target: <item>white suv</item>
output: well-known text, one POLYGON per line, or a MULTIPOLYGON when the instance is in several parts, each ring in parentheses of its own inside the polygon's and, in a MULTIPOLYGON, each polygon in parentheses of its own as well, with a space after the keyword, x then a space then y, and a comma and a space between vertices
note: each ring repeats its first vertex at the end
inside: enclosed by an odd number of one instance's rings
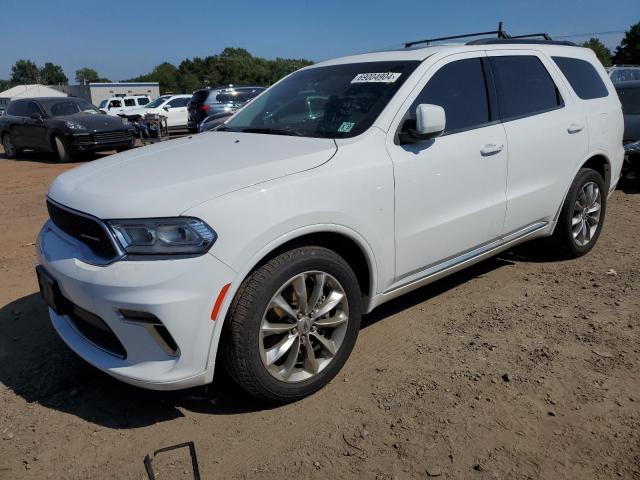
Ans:
POLYGON ((550 236, 553 247, 575 258, 588 252, 596 243, 604 221, 608 196, 616 186, 623 160, 621 104, 607 75, 591 50, 554 44, 498 41, 474 45, 441 46, 366 54, 327 61, 299 70, 278 82, 227 121, 219 130, 109 157, 68 171, 52 182, 47 199, 50 217, 38 237, 39 281, 56 331, 75 352, 98 368, 126 382, 153 389, 175 389, 210 383, 219 359, 236 381, 251 394, 272 401, 292 401, 318 390, 337 374, 353 349, 362 315, 387 301, 536 236, 550 236))
POLYGON ((149 103, 142 107, 129 110, 124 113, 128 120, 135 121, 148 114, 155 114, 167 117, 167 128, 186 128, 188 117, 187 105, 193 95, 187 94, 181 94, 179 95, 164 95, 149 103))
POLYGON ((134 96, 123 96, 113 97, 101 101, 98 108, 103 112, 112 116, 118 116, 131 110, 140 108, 146 105, 151 101, 149 97, 145 95, 138 95, 134 96))

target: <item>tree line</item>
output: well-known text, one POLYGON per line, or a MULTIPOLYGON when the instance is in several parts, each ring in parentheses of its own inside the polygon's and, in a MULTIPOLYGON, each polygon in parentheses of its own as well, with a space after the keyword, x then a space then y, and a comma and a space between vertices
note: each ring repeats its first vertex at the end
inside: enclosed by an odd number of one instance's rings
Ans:
MULTIPOLYGON (((249 84, 269 86, 284 76, 300 68, 312 64, 310 60, 300 59, 277 58, 272 60, 253 56, 245 49, 228 47, 216 55, 186 59, 176 66, 168 62, 156 66, 151 72, 126 80, 130 82, 152 81, 159 82, 161 91, 174 93, 189 92, 208 86, 235 84, 249 84)), ((14 85, 39 83, 50 85, 68 85, 68 79, 61 66, 46 62, 41 68, 30 60, 20 59, 13 65, 10 80, 0 80, 0 92, 14 85)), ((631 26, 613 53, 595 36, 581 45, 593 50, 605 67, 615 64, 633 64, 640 65, 640 22, 631 26)), ((101 77, 95 69, 85 67, 75 71, 75 81, 80 84, 95 82, 110 82, 109 79, 101 77)))

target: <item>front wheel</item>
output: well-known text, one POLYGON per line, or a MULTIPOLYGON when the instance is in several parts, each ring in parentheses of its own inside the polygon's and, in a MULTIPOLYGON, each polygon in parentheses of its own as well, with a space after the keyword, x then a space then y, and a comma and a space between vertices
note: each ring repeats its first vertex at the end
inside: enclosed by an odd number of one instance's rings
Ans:
POLYGON ((600 174, 592 169, 584 168, 579 171, 570 188, 556 225, 554 233, 551 239, 554 246, 558 252, 575 258, 585 255, 594 247, 599 237, 604 222, 606 211, 607 193, 604 180, 600 174))
POLYGON ((275 257, 257 269, 243 282, 230 308, 221 347, 224 364, 231 377, 243 388, 255 397, 274 402, 289 402, 308 396, 326 385, 340 370, 351 353, 359 331, 361 315, 361 300, 359 284, 353 271, 343 258, 326 248, 312 246, 294 249, 275 257))
POLYGON ((71 152, 67 143, 62 137, 56 135, 53 139, 53 143, 56 154, 60 163, 64 163, 68 162, 72 160, 71 152))

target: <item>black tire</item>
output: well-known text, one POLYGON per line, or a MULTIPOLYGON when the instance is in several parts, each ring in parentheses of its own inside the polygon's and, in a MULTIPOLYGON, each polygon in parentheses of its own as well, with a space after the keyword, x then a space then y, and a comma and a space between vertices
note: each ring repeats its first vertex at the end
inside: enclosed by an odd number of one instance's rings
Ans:
POLYGON ((294 401, 305 397, 319 390, 332 380, 344 365, 352 350, 359 332, 361 317, 361 296, 359 284, 353 271, 344 259, 331 250, 321 247, 309 246, 294 249, 278 255, 255 270, 245 279, 233 301, 227 316, 221 347, 222 362, 227 372, 236 383, 253 396, 269 402, 282 403, 294 401), (264 313, 278 289, 290 279, 300 273, 309 271, 321 271, 333 276, 342 286, 348 302, 349 318, 342 343, 329 364, 309 379, 297 382, 281 381, 270 374, 260 358, 260 327, 264 313))
POLYGON ((584 255, 590 251, 595 245, 599 237, 604 223, 606 212, 608 190, 606 189, 604 180, 598 172, 589 168, 582 168, 576 176, 570 188, 564 203, 553 234, 549 243, 556 253, 562 256, 570 258, 576 258, 584 255), (595 183, 598 187, 600 192, 600 215, 596 229, 588 242, 584 245, 580 245, 574 237, 572 220, 574 216, 574 208, 576 204, 576 200, 584 186, 591 182, 595 183))
POLYGON ((59 163, 66 163, 72 161, 72 157, 70 148, 68 144, 63 137, 56 135, 52 137, 52 145, 54 152, 57 156, 59 163))
POLYGON ((16 159, 20 152, 20 150, 14 145, 12 134, 7 132, 3 134, 2 139, 1 138, 4 151, 6 157, 10 159, 16 159))
POLYGON ((120 153, 133 149, 133 146, 129 146, 125 147, 121 147, 116 149, 116 152, 119 153, 120 153))

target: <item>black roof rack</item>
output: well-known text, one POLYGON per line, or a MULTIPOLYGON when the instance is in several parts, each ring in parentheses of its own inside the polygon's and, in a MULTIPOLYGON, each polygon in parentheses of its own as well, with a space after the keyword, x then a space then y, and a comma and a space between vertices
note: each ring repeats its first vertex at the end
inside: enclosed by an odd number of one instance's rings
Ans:
POLYGON ((469 41, 465 44, 470 45, 501 44, 505 43, 522 44, 553 44, 571 46, 575 46, 574 43, 567 41, 555 41, 546 33, 539 33, 511 36, 503 28, 503 22, 499 22, 498 26, 498 30, 492 31, 465 34, 452 36, 433 38, 418 41, 414 41, 405 43, 405 48, 410 48, 416 45, 423 44, 429 45, 434 42, 490 35, 496 35, 496 38, 486 38, 469 41))

